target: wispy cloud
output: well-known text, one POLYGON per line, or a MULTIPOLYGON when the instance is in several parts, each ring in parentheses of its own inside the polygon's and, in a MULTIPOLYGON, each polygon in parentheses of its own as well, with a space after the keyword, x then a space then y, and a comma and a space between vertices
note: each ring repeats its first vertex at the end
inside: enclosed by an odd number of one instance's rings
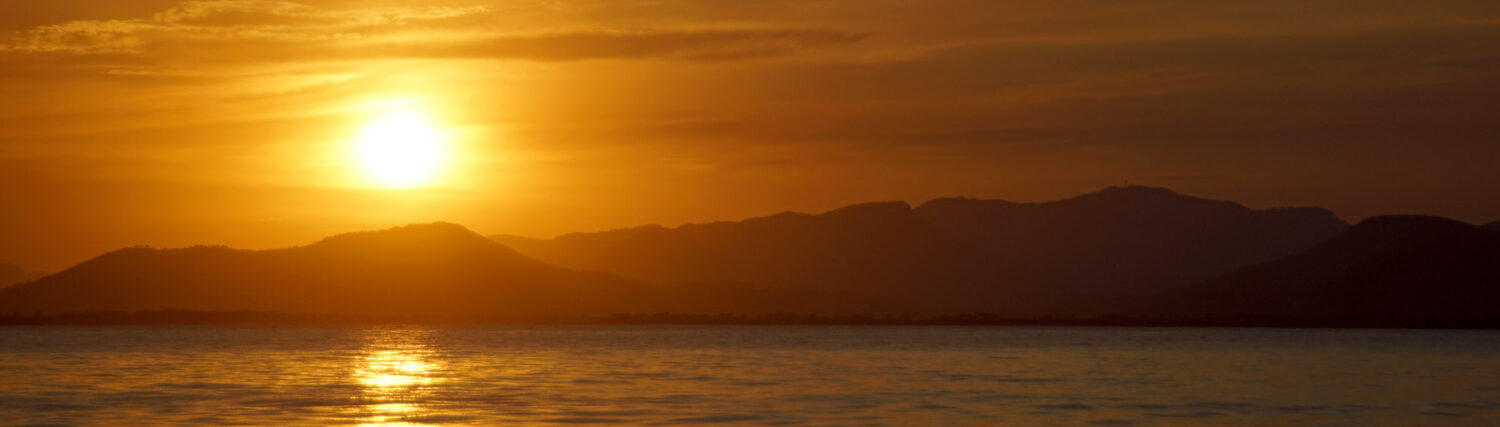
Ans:
POLYGON ((495 11, 485 6, 329 10, 291 2, 267 0, 219 0, 188 2, 141 19, 78 20, 26 30, 3 46, 12 52, 87 55, 113 55, 173 63, 189 62, 302 61, 384 58, 483 58, 549 61, 607 58, 657 58, 707 60, 727 60, 790 54, 823 46, 852 43, 863 39, 862 34, 821 29, 782 28, 598 28, 543 32, 516 32, 490 25, 455 22, 464 18, 482 17, 495 11))
POLYGON ((153 47, 178 41, 264 42, 269 41, 290 43, 361 37, 389 32, 379 27, 402 26, 420 26, 455 17, 484 13, 487 9, 482 6, 456 8, 452 7, 367 9, 340 11, 325 10, 290 2, 266 0, 215 0, 188 2, 145 18, 98 20, 80 20, 37 27, 24 32, 5 45, 8 50, 31 52, 53 52, 83 54, 148 54, 153 47))

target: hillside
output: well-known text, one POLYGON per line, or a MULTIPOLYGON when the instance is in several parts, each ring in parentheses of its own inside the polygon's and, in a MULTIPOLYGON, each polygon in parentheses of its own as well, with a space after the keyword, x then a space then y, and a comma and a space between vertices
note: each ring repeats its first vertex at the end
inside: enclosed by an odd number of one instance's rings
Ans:
POLYGON ((1128 315, 1163 316, 1257 316, 1314 318, 1367 317, 1500 319, 1500 234, 1444 218, 1417 216, 1391 216, 1370 218, 1346 232, 1303 253, 1272 262, 1251 266, 1199 285, 1161 293, 1118 300, 1095 310, 1128 315))

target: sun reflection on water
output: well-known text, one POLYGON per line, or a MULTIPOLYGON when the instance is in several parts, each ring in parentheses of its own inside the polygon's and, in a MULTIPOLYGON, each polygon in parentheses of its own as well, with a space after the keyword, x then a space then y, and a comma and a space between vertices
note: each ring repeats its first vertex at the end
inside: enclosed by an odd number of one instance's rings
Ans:
POLYGON ((443 367, 432 356, 433 350, 429 343, 430 331, 416 330, 370 330, 367 335, 354 375, 362 390, 361 394, 363 426, 408 426, 429 425, 410 421, 420 418, 428 408, 424 406, 433 393, 433 388, 443 380, 435 373, 443 367))

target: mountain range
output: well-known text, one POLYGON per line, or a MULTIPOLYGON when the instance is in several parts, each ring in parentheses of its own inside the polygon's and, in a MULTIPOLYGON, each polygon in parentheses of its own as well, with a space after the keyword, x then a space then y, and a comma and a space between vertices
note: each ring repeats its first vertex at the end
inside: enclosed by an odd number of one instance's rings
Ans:
POLYGON ((1027 203, 961 198, 936 199, 913 208, 902 202, 859 204, 816 215, 789 212, 741 221, 686 225, 672 229, 654 225, 596 233, 574 233, 547 240, 501 235, 493 238, 529 256, 565 267, 608 271, 653 283, 683 283, 711 280, 733 280, 793 288, 860 293, 905 302, 915 309, 932 312, 993 311, 1018 315, 1042 314, 1093 298, 1120 296, 1168 289, 1201 281, 1248 265, 1298 253, 1350 227, 1327 210, 1312 208, 1254 210, 1235 203, 1191 197, 1157 187, 1118 187, 1054 202, 1027 203))
POLYGON ((127 311, 180 309, 380 316, 435 316, 461 318, 527 315, 598 315, 622 312, 660 312, 676 307, 693 307, 710 313, 771 311, 782 307, 801 310, 828 309, 853 304, 848 311, 867 311, 881 309, 878 301, 810 292, 771 290, 732 284, 705 284, 671 287, 652 286, 606 273, 568 270, 528 258, 456 224, 434 223, 334 236, 306 246, 262 251, 242 250, 216 246, 164 249, 140 247, 115 250, 53 275, 0 290, 0 313, 127 311))
POLYGON ((1001 316, 1128 316, 1140 318, 1183 318, 1237 315, 1305 318, 1374 316, 1500 319, 1500 233, 1451 220, 1417 216, 1374 217, 1352 227, 1326 210, 1315 208, 1250 209, 1236 203, 1199 198, 1151 187, 1118 187, 1053 202, 1027 203, 961 198, 936 199, 914 207, 902 202, 863 203, 818 214, 784 213, 740 221, 665 227, 655 225, 538 239, 504 235, 487 238, 456 224, 433 223, 333 236, 305 246, 259 251, 210 246, 170 249, 139 247, 114 250, 57 273, 0 290, 0 314, 160 310, 246 311, 345 315, 474 318, 535 315, 588 316, 616 313, 801 313, 829 315, 906 313, 949 314, 983 312, 1001 316))

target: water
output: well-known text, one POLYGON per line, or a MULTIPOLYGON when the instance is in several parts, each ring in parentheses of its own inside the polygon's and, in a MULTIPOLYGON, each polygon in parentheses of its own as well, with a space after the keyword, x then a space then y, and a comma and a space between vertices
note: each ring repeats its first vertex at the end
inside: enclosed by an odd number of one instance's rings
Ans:
POLYGON ((1500 425, 1500 333, 1487 331, 1229 329, 1184 328, 619 326, 595 327, 0 327, 0 423, 155 425, 166 424, 359 425, 627 424, 876 425, 1139 424, 1500 425))

